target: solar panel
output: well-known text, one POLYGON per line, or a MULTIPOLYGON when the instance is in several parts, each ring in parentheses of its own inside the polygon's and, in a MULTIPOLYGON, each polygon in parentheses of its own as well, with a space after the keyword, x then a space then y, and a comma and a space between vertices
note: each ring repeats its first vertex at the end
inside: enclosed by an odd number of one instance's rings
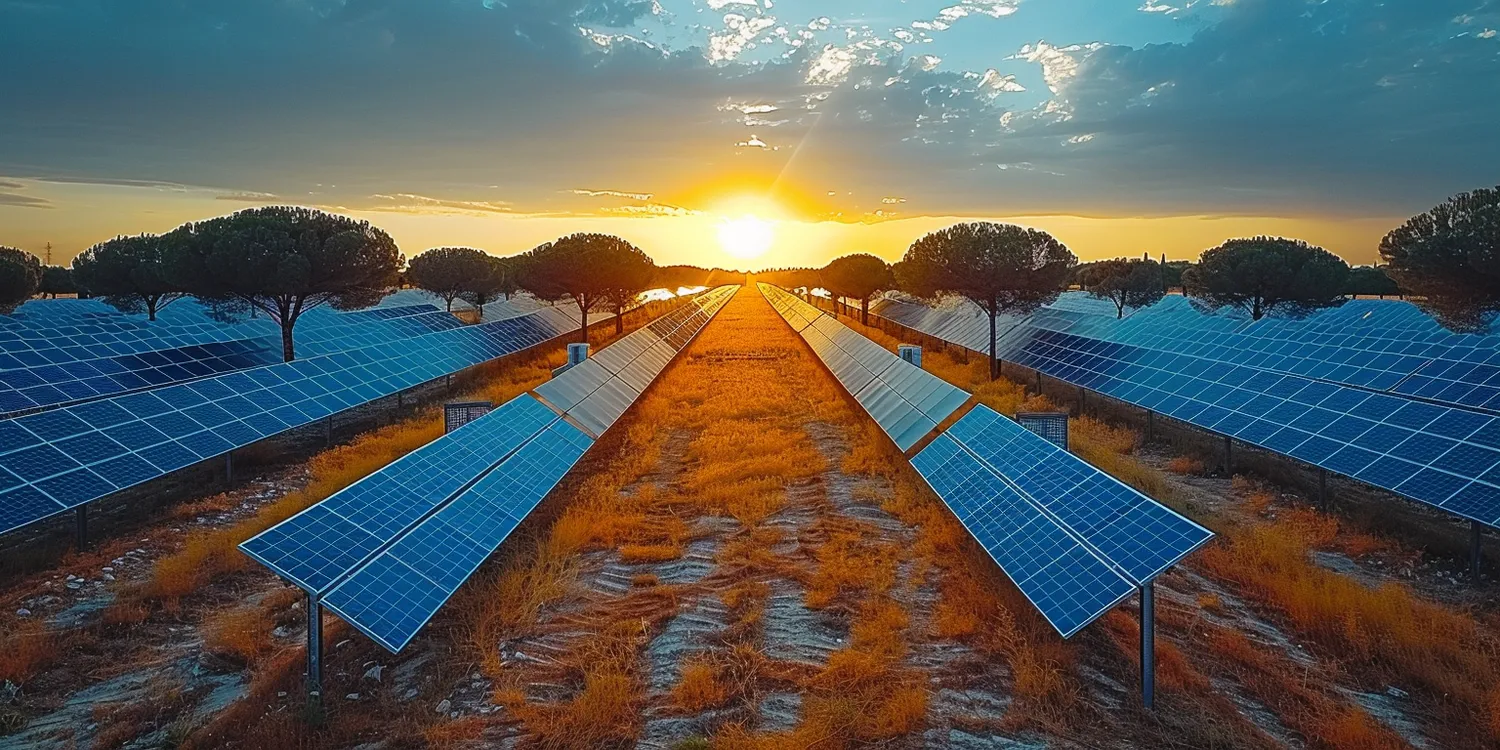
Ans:
MULTIPOLYGON (((1180 298, 1137 312, 1123 322, 1085 320, 1058 325, 1062 312, 1035 325, 1029 320, 1012 319, 1001 341, 1000 356, 1053 377, 1306 462, 1486 524, 1500 523, 1500 474, 1492 469, 1500 460, 1500 420, 1487 414, 1412 400, 1399 393, 1382 393, 1266 368, 1292 366, 1266 358, 1275 353, 1263 341, 1279 341, 1284 351, 1303 352, 1309 345, 1287 343, 1292 331, 1309 324, 1297 321, 1256 322, 1202 315, 1180 298), (1253 356, 1227 355, 1215 341, 1244 330, 1261 331, 1253 356), (1162 339, 1150 327, 1185 320, 1202 329, 1199 336, 1185 326, 1162 339), (1127 343, 1139 340, 1174 349, 1170 351, 1127 343)), ((1311 357, 1323 365, 1353 368, 1319 373, 1356 382, 1383 384, 1392 360, 1373 360, 1371 352, 1335 346, 1343 355, 1321 350, 1311 357)), ((1380 307, 1372 299, 1357 307, 1313 316, 1314 332, 1369 319, 1425 317, 1411 308, 1380 307)), ((876 307, 894 320, 936 336, 943 316, 965 314, 914 311, 910 303, 890 302, 876 307)), ((1390 349, 1389 335, 1369 331, 1354 340, 1373 340, 1390 349)), ((987 327, 982 344, 969 338, 955 342, 980 350, 987 348, 987 327)), ((1471 342, 1463 356, 1480 357, 1485 348, 1471 342)), ((1420 339, 1414 352, 1435 344, 1420 339)), ((1449 340, 1443 352, 1457 351, 1449 340)))
MULTIPOLYGON (((531 395, 523 395, 456 430, 241 545, 248 554, 323 601, 346 620, 393 652, 402 648, 590 447, 592 439, 531 395)), ((664 317, 606 349, 596 358, 568 370, 552 382, 573 378, 573 383, 547 390, 558 403, 570 403, 569 416, 602 433, 639 394, 609 368, 625 373, 640 363, 656 369, 636 374, 653 379, 669 359, 658 358, 663 332, 672 338, 686 327, 688 340, 732 295, 734 288, 720 288, 664 317), (605 354, 630 339, 613 355, 605 354)))
POLYGON ((904 451, 911 448, 968 400, 968 394, 937 377, 903 360, 898 356, 785 291, 773 286, 760 284, 762 292, 774 307, 794 328, 839 382, 871 416, 896 445, 904 451))
POLYGON ((243 543, 240 549, 278 574, 310 592, 319 593, 376 550, 415 523, 484 471, 488 470, 557 418, 554 413, 525 393, 473 421, 412 452, 301 513, 243 543))
POLYGON ((547 308, 527 316, 433 333, 341 353, 283 363, 31 415, 0 423, 0 467, 56 503, 53 507, 35 503, 31 493, 21 500, 15 487, 0 496, 0 533, 4 532, 264 438, 488 360, 528 348, 570 331, 566 317, 547 308), (124 462, 111 441, 137 460, 124 462), (107 426, 89 421, 108 412, 107 426))
POLYGON ((332 589, 322 600, 330 610, 392 652, 401 650, 559 481, 588 448, 591 439, 573 427, 559 421, 544 430, 493 471, 332 589))

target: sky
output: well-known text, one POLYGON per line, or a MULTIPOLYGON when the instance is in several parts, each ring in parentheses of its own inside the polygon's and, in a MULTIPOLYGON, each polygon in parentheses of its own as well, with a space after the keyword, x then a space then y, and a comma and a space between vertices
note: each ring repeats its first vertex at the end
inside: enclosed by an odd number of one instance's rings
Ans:
POLYGON ((307 204, 367 219, 390 232, 409 256, 435 245, 472 245, 506 256, 576 230, 619 233, 662 262, 745 268, 819 264, 845 252, 873 252, 894 261, 920 235, 962 219, 1008 220, 1049 230, 1085 260, 1139 254, 1188 259, 1229 237, 1272 233, 1306 239, 1357 263, 1370 263, 1383 233, 1455 193, 1500 182, 1500 0, 42 0, 0 0, 0 242, 64 263, 93 242, 268 204, 307 204))

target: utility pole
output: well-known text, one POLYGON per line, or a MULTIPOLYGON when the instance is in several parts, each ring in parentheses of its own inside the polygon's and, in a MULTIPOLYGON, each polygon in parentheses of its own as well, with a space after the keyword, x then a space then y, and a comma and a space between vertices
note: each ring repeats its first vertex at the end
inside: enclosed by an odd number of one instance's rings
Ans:
POLYGON ((47 242, 44 246, 45 264, 49 266, 52 265, 52 251, 53 247, 51 243, 47 242))

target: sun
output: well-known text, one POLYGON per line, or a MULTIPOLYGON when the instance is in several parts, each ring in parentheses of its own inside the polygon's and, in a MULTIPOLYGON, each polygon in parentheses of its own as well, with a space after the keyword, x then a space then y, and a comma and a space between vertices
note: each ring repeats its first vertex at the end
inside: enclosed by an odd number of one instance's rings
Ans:
POLYGON ((718 227, 718 240, 725 252, 739 260, 752 260, 758 258, 767 252, 774 240, 775 228, 772 222, 749 214, 734 218, 725 218, 720 221, 718 227))

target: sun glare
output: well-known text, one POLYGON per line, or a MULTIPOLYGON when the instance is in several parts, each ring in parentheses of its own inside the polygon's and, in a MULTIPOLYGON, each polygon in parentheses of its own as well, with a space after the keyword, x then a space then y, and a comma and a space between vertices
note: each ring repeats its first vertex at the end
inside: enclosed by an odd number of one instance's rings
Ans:
POLYGON ((725 252, 738 259, 751 260, 762 256, 770 247, 774 239, 774 227, 771 222, 752 215, 746 215, 736 218, 725 218, 720 221, 718 229, 718 239, 725 252))

